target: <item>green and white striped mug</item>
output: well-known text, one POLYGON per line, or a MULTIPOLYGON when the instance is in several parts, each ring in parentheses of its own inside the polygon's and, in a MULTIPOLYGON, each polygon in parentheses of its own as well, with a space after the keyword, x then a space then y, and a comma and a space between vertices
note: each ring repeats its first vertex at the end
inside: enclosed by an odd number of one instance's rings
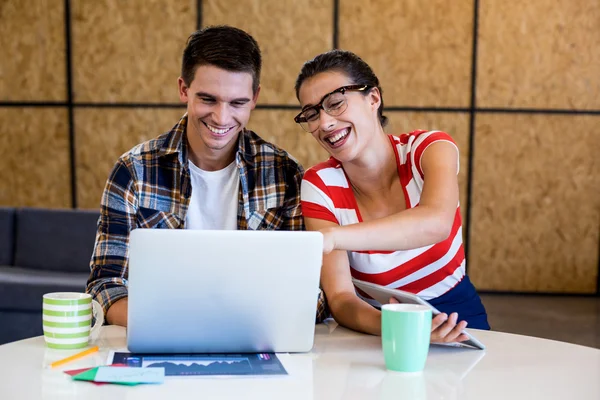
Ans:
POLYGON ((102 308, 99 303, 92 299, 92 295, 85 293, 61 292, 43 294, 43 317, 42 321, 45 340, 47 347, 57 349, 73 349, 82 348, 87 346, 90 338, 103 324, 104 320, 104 314, 102 308), (92 316, 96 319, 92 327, 92 316))

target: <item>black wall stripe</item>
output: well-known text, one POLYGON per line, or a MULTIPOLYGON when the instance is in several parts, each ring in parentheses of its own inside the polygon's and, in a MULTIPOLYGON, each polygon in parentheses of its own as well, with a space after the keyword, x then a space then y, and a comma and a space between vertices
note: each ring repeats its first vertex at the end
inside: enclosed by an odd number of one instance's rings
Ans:
MULTIPOLYGON (((425 106, 385 106, 385 112, 428 112, 451 113, 470 113, 472 109, 475 113, 502 113, 513 114, 582 115, 600 116, 600 110, 562 109, 538 109, 516 108, 493 108, 477 107, 473 108, 469 107, 447 107, 425 106)), ((82 102, 41 101, 0 101, 0 107, 59 107, 90 108, 172 108, 185 107, 185 104, 175 103, 137 103, 117 102, 113 103, 101 102, 96 103, 82 102)), ((299 109, 299 105, 289 104, 258 104, 256 108, 279 110, 299 109)))
POLYGON ((204 0, 197 0, 197 14, 196 29, 198 30, 202 29, 203 23, 202 19, 203 15, 202 11, 203 1, 204 0))
POLYGON ((69 156, 71 189, 71 204, 72 208, 77 208, 77 185, 76 166, 75 135, 74 118, 73 95, 72 68, 72 50, 71 13, 70 0, 65 0, 65 32, 66 54, 66 72, 67 94, 68 121, 69 137, 69 156))
POLYGON ((25 102, 21 101, 0 101, 0 107, 59 107, 68 107, 68 102, 56 101, 29 101, 25 102))
POLYGON ((473 32, 471 70, 471 94, 469 116, 469 157, 468 166, 467 201, 466 219, 464 227, 466 228, 465 241, 466 270, 468 270, 469 264, 469 258, 471 230, 472 211, 473 207, 472 202, 473 170, 475 147, 476 94, 477 62, 478 32, 478 24, 479 4, 479 0, 474 0, 473 28, 473 32))
POLYGON ((385 105, 385 112, 393 112, 397 111, 408 112, 451 112, 466 113, 471 111, 471 107, 446 107, 424 106, 389 106, 385 105))
POLYGON ((339 47, 339 13, 340 1, 338 0, 333 0, 333 37, 332 39, 333 49, 338 49, 339 47))
POLYGON ((476 112, 487 113, 507 113, 530 114, 547 114, 570 115, 600 115, 600 110, 591 110, 569 109, 541 109, 519 108, 488 108, 484 107, 478 108, 476 106, 475 110, 476 112))
POLYGON ((77 103, 73 106, 84 108, 185 108, 186 105, 183 103, 77 103))
POLYGON ((593 297, 597 297, 597 293, 574 293, 552 292, 533 292, 527 291, 523 292, 515 291, 506 291, 484 290, 477 290, 478 293, 482 295, 514 296, 516 295, 521 296, 546 297, 593 297))
POLYGON ((281 105, 261 104, 256 104, 256 109, 277 110, 299 110, 302 108, 298 105, 281 105))
MULTIPOLYGON (((600 239, 599 237, 598 254, 598 265, 597 278, 596 295, 600 297, 600 239)), ((599 229, 600 231, 600 226, 599 229)))

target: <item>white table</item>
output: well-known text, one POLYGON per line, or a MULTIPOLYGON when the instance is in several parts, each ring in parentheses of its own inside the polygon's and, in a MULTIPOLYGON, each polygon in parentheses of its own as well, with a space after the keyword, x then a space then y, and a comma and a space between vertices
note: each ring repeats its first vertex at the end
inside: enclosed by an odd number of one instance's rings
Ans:
POLYGON ((117 385, 96 386, 87 382, 76 382, 61 371, 105 364, 107 351, 125 348, 125 328, 105 326, 96 342, 103 351, 51 371, 44 366, 77 351, 62 351, 47 349, 42 336, 0 346, 0 399, 79 399, 94 400, 199 398, 271 399, 447 399, 600 399, 600 350, 561 342, 496 332, 472 331, 488 348, 484 351, 436 346, 431 347, 425 370, 422 374, 403 374, 386 372, 379 338, 348 331, 332 321, 316 327, 315 347, 311 353, 280 356, 290 375, 284 377, 250 378, 168 377, 162 385, 142 385, 130 387, 117 385))

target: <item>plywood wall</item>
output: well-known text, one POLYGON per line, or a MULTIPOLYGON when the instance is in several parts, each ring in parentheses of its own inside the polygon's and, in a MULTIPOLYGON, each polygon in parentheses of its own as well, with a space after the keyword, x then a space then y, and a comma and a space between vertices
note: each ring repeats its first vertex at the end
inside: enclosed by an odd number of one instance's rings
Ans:
POLYGON ((186 38, 199 25, 230 24, 248 31, 260 42, 264 59, 260 106, 252 115, 249 127, 288 150, 307 167, 327 157, 326 152, 292 121, 297 105, 292 87, 302 62, 336 46, 353 51, 369 62, 382 81, 390 134, 421 128, 447 130, 456 140, 461 150, 460 195, 469 247, 468 271, 477 287, 484 290, 537 292, 597 293, 600 228, 600 59, 600 10, 597 0, 534 0, 527 2, 480 0, 476 9, 474 0, 127 0, 55 0, 3 0, 0 7, 0 206, 20 206, 97 208, 106 177, 117 157, 138 142, 157 136, 171 128, 185 109, 179 108, 176 82, 186 38))

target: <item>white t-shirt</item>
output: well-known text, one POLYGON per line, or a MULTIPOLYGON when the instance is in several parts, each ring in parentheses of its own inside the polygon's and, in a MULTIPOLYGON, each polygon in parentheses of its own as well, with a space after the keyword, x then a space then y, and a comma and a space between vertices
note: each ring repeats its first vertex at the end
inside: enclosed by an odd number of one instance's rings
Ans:
POLYGON ((192 194, 186 218, 186 229, 221 230, 237 230, 238 201, 240 176, 235 161, 223 169, 216 171, 206 171, 199 168, 189 161, 189 166, 192 189, 192 194))

